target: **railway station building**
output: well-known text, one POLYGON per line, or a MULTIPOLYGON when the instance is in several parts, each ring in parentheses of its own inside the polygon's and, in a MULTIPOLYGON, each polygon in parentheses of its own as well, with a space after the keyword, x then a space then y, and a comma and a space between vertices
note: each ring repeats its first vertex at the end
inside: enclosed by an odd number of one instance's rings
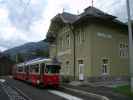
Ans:
POLYGON ((129 73, 128 47, 128 36, 127 25, 121 22, 114 16, 106 13, 94 7, 89 7, 84 10, 84 12, 78 15, 72 14, 65 12, 58 14, 51 20, 51 24, 48 31, 47 35, 47 39, 50 43, 50 57, 52 58, 57 57, 61 63, 61 75, 70 79, 71 80, 75 79, 76 80, 98 81, 103 80, 124 79, 128 79, 129 73))

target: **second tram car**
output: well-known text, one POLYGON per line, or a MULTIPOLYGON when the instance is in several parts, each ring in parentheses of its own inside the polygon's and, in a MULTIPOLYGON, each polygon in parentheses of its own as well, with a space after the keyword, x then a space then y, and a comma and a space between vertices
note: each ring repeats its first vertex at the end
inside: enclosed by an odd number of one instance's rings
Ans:
POLYGON ((60 68, 60 63, 56 62, 53 62, 52 59, 34 59, 36 60, 32 60, 27 62, 16 64, 17 65, 13 67, 13 77, 16 79, 28 82, 32 84, 34 86, 46 86, 44 87, 51 85, 49 86, 58 87, 60 83, 60 77, 59 73, 61 66, 60 68))

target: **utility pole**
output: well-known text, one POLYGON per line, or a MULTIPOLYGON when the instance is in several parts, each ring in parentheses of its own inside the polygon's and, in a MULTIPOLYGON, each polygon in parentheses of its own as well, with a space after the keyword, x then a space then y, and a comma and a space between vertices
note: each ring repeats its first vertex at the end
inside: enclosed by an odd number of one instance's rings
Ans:
POLYGON ((130 78, 131 84, 130 82, 131 86, 131 91, 133 91, 133 43, 132 30, 131 16, 130 13, 130 5, 129 0, 126 0, 127 8, 128 22, 128 30, 129 44, 129 68, 130 74, 130 78))

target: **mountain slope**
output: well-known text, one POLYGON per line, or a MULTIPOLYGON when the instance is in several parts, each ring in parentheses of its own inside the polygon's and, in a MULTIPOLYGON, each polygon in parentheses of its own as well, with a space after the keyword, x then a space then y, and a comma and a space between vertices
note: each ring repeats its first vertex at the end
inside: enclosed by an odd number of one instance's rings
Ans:
POLYGON ((15 61, 16 55, 21 54, 21 56, 22 56, 24 60, 26 60, 38 57, 38 54, 35 54, 39 52, 37 51, 44 52, 45 52, 44 56, 43 54, 41 55, 46 57, 49 55, 45 53, 49 53, 49 44, 47 42, 43 41, 38 41, 40 42, 33 42, 27 43, 23 45, 16 47, 10 49, 3 52, 4 55, 9 55, 13 61, 14 59, 15 61))

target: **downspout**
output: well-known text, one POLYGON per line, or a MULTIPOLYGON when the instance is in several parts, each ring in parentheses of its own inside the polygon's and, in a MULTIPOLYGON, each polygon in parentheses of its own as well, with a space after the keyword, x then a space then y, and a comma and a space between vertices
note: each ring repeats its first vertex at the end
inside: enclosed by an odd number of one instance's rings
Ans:
POLYGON ((69 24, 71 32, 72 32, 73 36, 73 56, 74 66, 73 70, 74 74, 74 80, 76 80, 76 45, 74 44, 76 44, 75 40, 75 36, 74 27, 72 24, 69 24))

